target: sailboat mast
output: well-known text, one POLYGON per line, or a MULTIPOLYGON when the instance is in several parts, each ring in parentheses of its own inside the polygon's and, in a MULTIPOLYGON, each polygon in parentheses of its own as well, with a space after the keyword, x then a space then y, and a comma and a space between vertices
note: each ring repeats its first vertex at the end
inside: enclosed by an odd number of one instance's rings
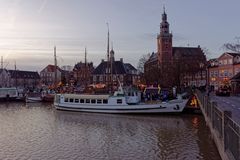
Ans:
POLYGON ((16 62, 16 60, 14 64, 15 74, 15 86, 17 89, 17 73, 16 62))
POLYGON ((85 63, 84 74, 84 78, 85 88, 87 85, 87 50, 85 46, 85 63))
POLYGON ((55 80, 55 85, 57 85, 57 64, 56 51, 56 45, 54 48, 54 61, 55 71, 54 69, 55 73, 55 78, 54 76, 55 80))
POLYGON ((108 56, 110 56, 109 41, 110 37, 109 28, 109 24, 107 23, 108 32, 107 37, 107 82, 106 80, 108 89, 108 91, 111 84, 110 75, 111 70, 110 72, 110 57, 108 56))
POLYGON ((2 75, 1 80, 2 78, 2 88, 3 86, 4 79, 3 76, 4 76, 3 73, 3 56, 1 56, 1 65, 2 75))

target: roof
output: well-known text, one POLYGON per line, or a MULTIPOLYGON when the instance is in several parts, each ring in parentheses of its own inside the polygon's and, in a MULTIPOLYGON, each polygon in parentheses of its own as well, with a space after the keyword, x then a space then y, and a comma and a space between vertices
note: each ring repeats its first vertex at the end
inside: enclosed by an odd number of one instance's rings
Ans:
POLYGON ((11 78, 15 78, 28 79, 40 79, 40 77, 38 73, 38 72, 31 71, 27 71, 13 70, 8 70, 8 71, 10 74, 11 78))
MULTIPOLYGON (((112 73, 115 74, 126 74, 127 72, 125 66, 125 64, 121 61, 114 61, 112 66, 113 68, 112 73)), ((104 61, 100 63, 93 72, 93 74, 106 74, 107 65, 107 61, 104 61)), ((127 67, 131 67, 128 65, 127 63, 127 67)), ((110 68, 110 65, 109 66, 110 68)))
MULTIPOLYGON (((56 68, 55 70, 55 65, 52 65, 50 64, 44 68, 41 72, 43 72, 46 68, 47 70, 47 72, 55 72, 56 68)), ((61 72, 62 71, 57 65, 57 69, 61 72)))
POLYGON ((148 61, 151 62, 149 61, 153 61, 157 60, 158 56, 157 58, 157 53, 152 52, 152 53, 149 58, 148 61))
POLYGON ((130 71, 137 71, 137 69, 129 63, 124 63, 124 66, 127 73, 133 73, 130 71))
MULTIPOLYGON (((79 62, 76 64, 75 65, 73 69, 74 70, 80 70, 84 68, 85 68, 85 63, 81 62, 79 62)), ((91 62, 89 63, 87 63, 87 67, 92 68, 93 68, 93 63, 91 62)))
POLYGON ((226 54, 228 54, 234 57, 239 56, 240 56, 240 53, 232 53, 226 52, 226 54))
POLYGON ((186 57, 195 56, 193 57, 198 56, 198 57, 200 56, 204 56, 205 58, 205 56, 203 52, 200 47, 173 47, 173 55, 175 56, 186 57))
MULTIPOLYGON (((194 57, 198 57, 198 58, 202 56, 202 59, 206 59, 204 54, 200 47, 173 47, 172 54, 173 52, 173 56, 178 57, 182 57, 180 58, 184 57, 189 58, 194 57)), ((158 54, 153 52, 150 57, 148 61, 153 61, 157 60, 158 56, 157 58, 158 54)))

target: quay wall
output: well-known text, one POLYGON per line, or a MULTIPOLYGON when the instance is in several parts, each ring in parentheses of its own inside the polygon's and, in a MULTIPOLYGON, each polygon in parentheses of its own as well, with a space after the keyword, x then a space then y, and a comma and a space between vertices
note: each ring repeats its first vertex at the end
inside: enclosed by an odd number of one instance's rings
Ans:
POLYGON ((231 112, 226 110, 220 110, 216 102, 212 101, 211 100, 208 96, 198 90, 195 93, 206 122, 210 130, 211 134, 212 137, 218 149, 220 155, 223 160, 240 160, 240 125, 232 119, 231 114, 231 112))

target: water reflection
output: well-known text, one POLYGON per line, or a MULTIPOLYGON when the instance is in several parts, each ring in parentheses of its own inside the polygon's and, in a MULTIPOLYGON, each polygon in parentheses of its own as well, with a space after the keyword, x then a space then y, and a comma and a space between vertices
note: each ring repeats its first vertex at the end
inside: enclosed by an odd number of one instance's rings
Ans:
POLYGON ((16 104, 0 105, 0 159, 164 159, 192 159, 220 159, 216 149, 212 141, 209 136, 209 131, 205 125, 202 117, 197 115, 192 116, 188 115, 180 115, 172 116, 156 115, 152 116, 148 115, 133 115, 101 114, 74 112, 57 111, 51 105, 43 104, 16 104))

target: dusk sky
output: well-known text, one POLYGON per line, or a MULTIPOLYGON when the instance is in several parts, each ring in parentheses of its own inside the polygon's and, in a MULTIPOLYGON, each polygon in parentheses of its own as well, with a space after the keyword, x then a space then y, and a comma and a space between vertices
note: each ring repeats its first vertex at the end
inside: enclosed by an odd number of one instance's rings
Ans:
POLYGON ((156 51, 156 39, 157 35, 160 31, 159 27, 163 10, 163 5, 165 5, 171 32, 173 33, 173 46, 191 46, 195 47, 199 45, 203 48, 207 48, 211 54, 206 56, 211 58, 220 56, 225 50, 221 49, 222 45, 227 42, 236 42, 236 37, 240 36, 239 8, 240 4, 240 0, 167 0, 66 0, 0 0, 0 54, 8 64, 6 68, 13 69, 15 59, 17 64, 17 68, 21 70, 35 70, 39 71, 49 64, 53 64, 53 51, 54 45, 56 45, 59 65, 73 65, 77 62, 84 60, 84 48, 86 45, 88 52, 88 61, 94 62, 94 66, 98 65, 102 59, 106 59, 107 33, 107 27, 106 23, 108 22, 110 27, 110 41, 112 41, 115 52, 115 59, 123 58, 124 62, 132 63, 136 67, 140 57, 144 54, 151 52, 156 51))

